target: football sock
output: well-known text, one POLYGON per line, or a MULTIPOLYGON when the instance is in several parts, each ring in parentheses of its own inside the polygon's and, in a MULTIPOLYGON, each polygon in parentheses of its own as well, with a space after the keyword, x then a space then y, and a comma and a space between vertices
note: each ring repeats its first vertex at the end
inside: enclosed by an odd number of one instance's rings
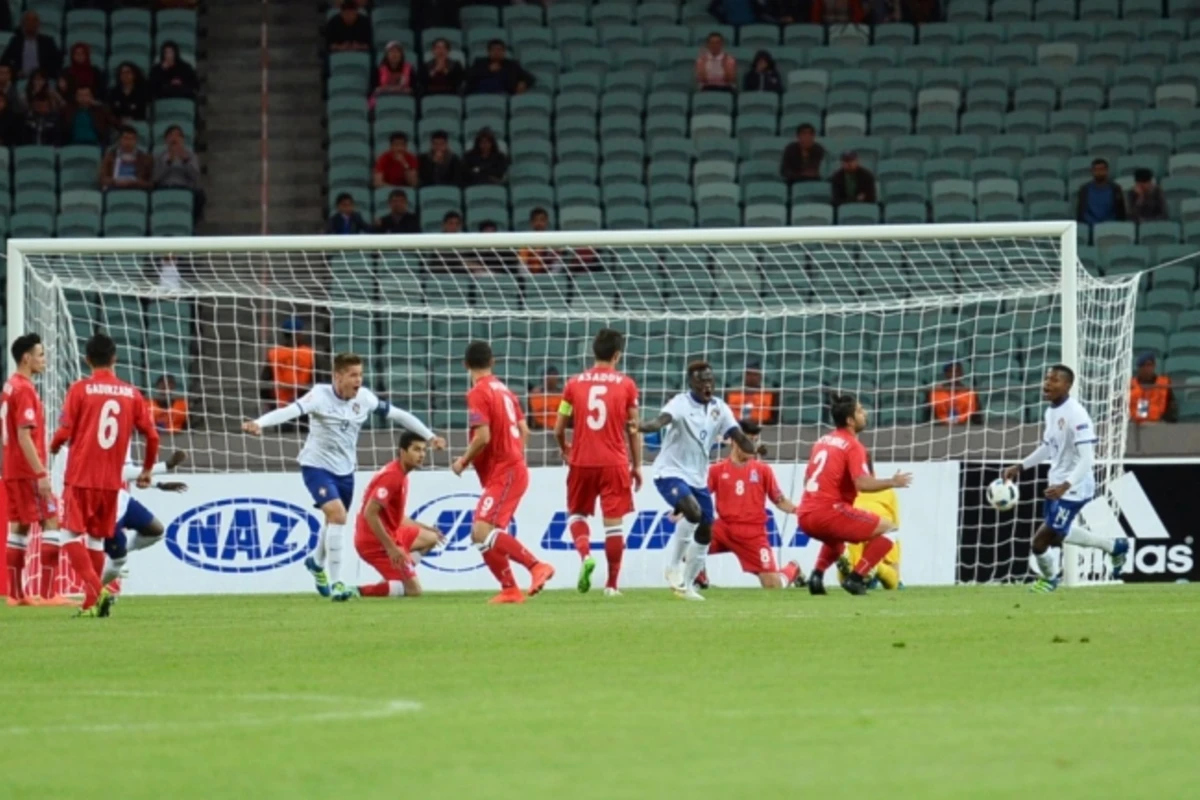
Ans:
POLYGON ((360 594, 364 597, 397 597, 404 596, 405 592, 403 582, 399 581, 384 581, 378 583, 359 587, 360 594))
POLYGON ((1114 539, 1097 536, 1081 525, 1075 524, 1071 528, 1064 540, 1065 544, 1098 549, 1110 554, 1114 552, 1115 541, 1114 539))
POLYGON ((103 540, 88 536, 87 539, 87 550, 92 569, 98 580, 104 569, 106 555, 103 549, 103 540))
POLYGON ((1035 554, 1035 558, 1039 570, 1044 578, 1051 580, 1057 576, 1058 571, 1057 564, 1057 560, 1054 553, 1049 549, 1041 554, 1035 554))
POLYGON ((834 564, 841 555, 845 547, 844 543, 839 542, 837 543, 823 543, 819 551, 814 568, 814 571, 822 575, 834 564))
POLYGON ((705 567, 708 545, 690 541, 687 548, 684 569, 684 587, 691 587, 699 574, 705 567))
POLYGON ((123 557, 118 559, 106 558, 101 575, 101 583, 106 586, 111 582, 120 577, 120 574, 126 563, 127 557, 123 557))
POLYGON ((77 537, 62 546, 61 551, 76 574, 78 578, 84 585, 85 597, 82 609, 87 610, 95 605, 102 587, 100 580, 93 567, 91 558, 82 538, 77 537))
POLYGON ((670 550, 668 568, 674 571, 681 570, 688 546, 691 542, 696 525, 682 518, 676 525, 675 535, 670 544, 670 550))
POLYGON ((328 579, 331 584, 338 582, 340 575, 340 571, 342 552, 343 525, 330 523, 327 527, 325 546, 326 550, 325 562, 327 567, 328 579))
POLYGON ((515 561, 527 569, 532 569, 538 562, 531 552, 527 549, 514 537, 507 533, 501 532, 495 535, 492 545, 492 550, 497 550, 505 556, 507 560, 515 561))
POLYGON ((414 567, 418 565, 424 557, 425 551, 413 550, 409 552, 410 559, 414 567))
POLYGON ((861 558, 854 567, 854 572, 865 578, 877 564, 881 562, 892 549, 893 541, 886 536, 881 535, 874 538, 866 544, 861 558))
POLYGON ((568 528, 576 550, 578 552, 581 559, 586 559, 590 554, 590 526, 586 518, 576 515, 572 515, 568 521, 568 528))
POLYGON ((314 561, 319 567, 324 568, 326 563, 326 556, 327 552, 326 547, 327 523, 320 528, 317 546, 312 555, 314 561))
POLYGON ((47 533, 43 533, 41 544, 39 550, 40 561, 39 582, 39 594, 44 599, 50 599, 57 595, 55 580, 55 574, 60 562, 60 544, 57 536, 47 538, 47 533))
POLYGON ((9 533, 7 537, 6 554, 6 570, 9 596, 15 600, 19 600, 24 597, 23 586, 23 572, 26 559, 26 550, 28 542, 28 535, 9 533))
POLYGON ((606 587, 615 589, 618 585, 618 579, 621 567, 625 545, 623 527, 608 528, 605 533, 605 551, 607 566, 607 572, 606 587))
POLYGON ((886 562, 881 562, 876 569, 876 574, 884 588, 890 590, 896 589, 899 585, 900 581, 898 569, 893 565, 886 562))
POLYGON ((129 538, 127 548, 130 552, 147 548, 161 541, 163 535, 153 536, 135 532, 129 538))
POLYGON ((799 566, 792 562, 788 562, 780 571, 780 573, 784 579, 785 585, 790 585, 796 580, 799 570, 799 566))
POLYGON ((482 550, 482 558, 503 589, 517 588, 508 557, 493 547, 482 550))

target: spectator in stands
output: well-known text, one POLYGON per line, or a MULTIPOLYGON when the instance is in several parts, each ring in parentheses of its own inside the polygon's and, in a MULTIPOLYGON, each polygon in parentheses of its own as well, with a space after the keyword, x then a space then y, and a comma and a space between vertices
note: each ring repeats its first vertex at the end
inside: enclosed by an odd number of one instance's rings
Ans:
POLYGON ((124 124, 133 121, 146 121, 150 101, 150 95, 147 82, 139 67, 131 62, 125 61, 118 66, 117 81, 108 98, 109 106, 114 115, 124 124))
POLYGON ((395 40, 387 43, 384 56, 373 75, 374 81, 370 107, 374 109, 377 98, 382 95, 413 95, 415 76, 412 65, 407 62, 403 46, 395 40))
POLYGON ((735 86, 736 74, 736 59, 724 50, 724 38, 719 32, 709 33, 706 45, 701 51, 695 63, 695 75, 698 89, 704 91, 717 91, 732 92, 735 86))
MULTIPOLYGON (((429 271, 443 273, 461 273, 469 270, 464 251, 458 249, 452 250, 442 249, 428 252, 424 254, 425 266, 429 271)), ((444 214, 442 222, 441 233, 456 234, 463 231, 463 217, 458 211, 450 210, 444 214)))
POLYGON ((929 393, 929 412, 933 421, 940 424, 955 425, 981 421, 982 414, 978 396, 963 380, 963 372, 961 364, 957 362, 951 362, 946 364, 943 370, 944 381, 934 386, 929 393))
POLYGON ((529 423, 531 428, 541 430, 553 430, 557 417, 558 409, 562 401, 562 393, 563 389, 559 370, 553 366, 548 366, 545 371, 543 382, 540 387, 531 387, 528 400, 529 406, 529 423))
POLYGON ((326 44, 329 52, 370 51, 372 44, 372 27, 368 17, 360 13, 357 0, 342 0, 339 14, 329 19, 326 26, 326 44))
POLYGON ((1093 180, 1080 187, 1077 197, 1077 221, 1093 225, 1111 221, 1122 221, 1126 219, 1126 210, 1124 196, 1119 186, 1109 180, 1109 164, 1104 158, 1097 158, 1092 161, 1091 169, 1093 180))
POLYGON ((23 143, 23 135, 24 124, 21 116, 11 108, 8 95, 0 92, 0 147, 14 147, 23 143))
POLYGON ((462 187, 464 178, 464 168, 461 158, 449 150, 448 136, 445 131, 439 130, 432 133, 430 152, 419 158, 419 182, 422 187, 437 186, 451 186, 462 187))
POLYGON ((723 24, 738 26, 759 23, 762 0, 712 0, 708 5, 708 12, 723 24))
POLYGON ((74 145, 95 145, 101 147, 107 147, 117 123, 105 106, 94 97, 92 89, 87 86, 78 86, 74 92, 73 101, 66 109, 64 128, 67 143, 74 145))
POLYGON ((457 60, 451 58, 450 44, 446 39, 440 38, 435 40, 432 46, 432 59, 421 66, 418 75, 418 90, 424 95, 447 94, 460 94, 465 81, 465 70, 457 60))
POLYGON ((389 149, 380 155, 375 164, 373 177, 374 187, 379 188, 385 186, 402 186, 417 187, 419 180, 419 163, 417 157, 408 148, 408 136, 402 132, 396 132, 389 137, 389 149))
MULTIPOLYGON (((484 248, 475 250, 474 257, 474 264, 478 266, 478 272, 508 273, 512 272, 513 251, 507 249, 493 248, 484 248)), ((478 233, 499 233, 499 225, 494 220, 483 220, 477 227, 478 233)))
POLYGON ((198 156, 187 146, 182 128, 177 125, 170 125, 164 133, 165 148, 156 156, 153 177, 154 187, 158 189, 183 189, 191 192, 193 196, 193 214, 196 221, 202 218, 206 196, 203 189, 201 168, 198 156))
POLYGON ((55 38, 40 32, 40 18, 36 11, 28 10, 23 14, 21 29, 13 35, 4 51, 0 56, 0 62, 9 65, 18 77, 29 77, 35 71, 41 69, 47 76, 54 77, 58 75, 63 59, 55 38))
POLYGON ((506 182, 509 163, 508 157, 500 151, 495 137, 490 128, 484 127, 476 135, 473 148, 465 155, 466 181, 468 185, 501 185, 506 182))
POLYGON ((64 125, 62 112, 53 107, 50 100, 50 93, 45 89, 34 96, 25 115, 23 128, 19 142, 26 145, 57 146, 61 144, 64 137, 64 125))
POLYGON ((267 351, 261 377, 262 385, 262 396, 270 408, 281 408, 290 404, 309 390, 313 385, 314 353, 305 331, 305 321, 299 317, 293 316, 283 320, 278 344, 267 351))
POLYGON ((739 420, 744 421, 748 420, 761 425, 775 424, 777 416, 777 400, 775 392, 763 385, 761 362, 752 358, 747 364, 744 375, 742 388, 727 393, 726 399, 730 407, 739 420))
MULTIPOLYGON (((0 94, 4 95, 8 101, 8 108, 15 113, 24 110, 24 99, 21 92, 13 78, 13 71, 11 67, 5 64, 0 64, 0 94)), ((5 5, 0 2, 0 6, 5 5)))
POLYGON ((1130 220, 1138 223, 1148 221, 1165 220, 1169 218, 1167 202, 1161 187, 1154 182, 1152 169, 1140 168, 1134 172, 1134 186, 1128 193, 1127 207, 1130 220))
POLYGON ((51 109, 57 112, 64 110, 65 102, 57 90, 57 86, 49 80, 45 72, 38 68, 29 77, 25 88, 26 101, 25 105, 26 109, 32 107, 34 96, 45 93, 51 109))
POLYGON ((105 94, 106 80, 104 73, 93 64, 90 46, 83 42, 77 42, 71 46, 71 63, 59 74, 59 86, 60 92, 65 98, 73 95, 76 89, 83 87, 89 88, 96 99, 102 98, 105 94))
POLYGON ((771 0, 768 4, 768 16, 776 22, 782 25, 787 25, 800 22, 811 22, 811 0, 771 0))
POLYGON ((354 198, 349 192, 341 192, 336 199, 336 210, 327 221, 326 233, 331 234, 348 235, 369 233, 371 228, 356 209, 354 198))
POLYGON ((797 182, 815 182, 821 179, 821 167, 826 155, 825 149, 815 141, 815 129, 811 124, 803 123, 796 129, 796 140, 786 146, 782 157, 780 169, 781 175, 790 185, 797 182))
POLYGON ((812 0, 810 22, 817 24, 837 25, 858 24, 864 24, 867 20, 867 10, 863 0, 812 0))
POLYGON ((1179 414, 1178 404, 1172 390, 1170 378, 1156 373, 1157 362, 1153 352, 1142 352, 1136 362, 1136 372, 1130 383, 1130 418, 1133 423, 1178 422, 1179 414))
POLYGON ((195 99, 198 86, 198 80, 194 67, 180 57, 178 45, 173 41, 165 41, 160 50, 160 61, 151 69, 150 80, 151 91, 154 99, 174 98, 195 99))
POLYGON ((534 77, 520 65, 518 61, 508 58, 505 43, 497 38, 488 42, 488 57, 475 60, 467 79, 467 94, 493 93, 521 94, 536 83, 534 77))
POLYGON ((461 214, 457 211, 452 210, 446 212, 443 217, 442 226, 442 233, 461 233, 463 230, 463 219, 461 214))
POLYGON ((831 176, 831 204, 836 207, 846 203, 877 203, 875 178, 872 173, 859 163, 857 151, 844 151, 841 157, 842 167, 831 176))
MULTIPOLYGON (((519 264, 523 272, 531 275, 553 273, 562 271, 565 267, 561 251, 551 248, 522 247, 517 254, 519 264)), ((536 207, 530 211, 529 221, 532 232, 544 232, 550 230, 550 221, 548 212, 544 208, 536 207)))
POLYGON ((407 194, 402 189, 394 189, 389 193, 388 198, 389 213, 381 217, 376 223, 376 231, 380 233, 399 234, 414 234, 420 232, 419 220, 416 215, 409 210, 409 203, 407 194))
POLYGON ((743 91, 767 91, 781 94, 783 90, 783 84, 774 59, 767 50, 760 50, 755 55, 752 62, 752 68, 746 75, 743 82, 743 91))
POLYGON ((121 127, 117 144, 108 150, 100 165, 99 181, 102 190, 132 189, 143 190, 151 190, 154 165, 153 157, 139 147, 137 130, 129 126, 121 127))
POLYGON ((156 382, 150 401, 150 407, 155 426, 161 431, 173 433, 188 429, 188 404, 186 399, 177 393, 175 380, 173 376, 167 375, 161 375, 156 382))

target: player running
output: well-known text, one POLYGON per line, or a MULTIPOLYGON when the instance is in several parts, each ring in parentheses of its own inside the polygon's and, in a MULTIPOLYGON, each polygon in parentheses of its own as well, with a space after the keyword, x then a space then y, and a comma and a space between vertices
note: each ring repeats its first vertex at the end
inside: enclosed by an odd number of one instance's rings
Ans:
MULTIPOLYGON (((874 513, 898 530, 900 524, 898 498, 894 489, 885 489, 878 492, 859 492, 854 503, 854 508, 874 513)), ((868 581, 868 589, 880 586, 888 590, 903 588, 900 575, 901 541, 893 535, 893 547, 870 575, 868 581)), ((838 559, 837 566, 839 581, 843 584, 852 572, 853 565, 861 559, 865 545, 861 543, 851 543, 847 545, 845 554, 838 559)), ((873 477, 876 473, 872 459, 868 456, 867 461, 868 468, 873 477)))
POLYGON ((1050 464, 1044 507, 1044 521, 1033 536, 1032 549, 1041 576, 1030 589, 1036 592, 1054 592, 1059 582, 1057 559, 1048 549, 1068 544, 1102 550, 1110 555, 1113 578, 1119 577, 1129 553, 1129 541, 1124 538, 1109 539, 1095 535, 1074 519, 1095 494, 1094 445, 1097 440, 1093 422, 1081 403, 1070 395, 1075 379, 1074 371, 1064 364, 1055 364, 1048 369, 1043 382, 1043 396, 1050 404, 1045 413, 1045 431, 1040 445, 1022 463, 1008 467, 1003 474, 1006 480, 1015 481, 1023 471, 1048 460, 1050 464))
POLYGON ((891 550, 894 543, 886 534, 895 528, 894 524, 874 513, 854 508, 857 492, 876 492, 891 488, 904 488, 911 484, 911 474, 898 471, 891 479, 878 479, 871 474, 865 448, 857 437, 867 426, 866 412, 853 394, 834 394, 830 401, 830 413, 837 430, 823 436, 813 445, 805 476, 805 485, 798 516, 800 529, 809 536, 823 543, 807 585, 812 595, 826 594, 823 579, 825 571, 841 557, 847 543, 864 542, 863 553, 842 585, 852 595, 866 595, 866 577, 891 550))
POLYGON ((8 509, 8 527, 6 553, 6 568, 10 593, 8 604, 13 605, 68 604, 67 598, 55 597, 52 589, 54 572, 59 563, 60 547, 58 505, 48 472, 44 409, 32 379, 46 370, 46 352, 37 333, 29 333, 16 338, 11 345, 11 353, 17 369, 5 384, 0 402, 0 422, 3 426, 3 479, 8 509), (38 523, 41 530, 39 599, 24 595, 23 577, 31 525, 38 523))
POLYGON ((654 420, 639 424, 631 422, 631 429, 641 433, 654 433, 666 428, 667 432, 655 463, 655 487, 673 511, 683 516, 685 520, 678 524, 666 573, 667 581, 677 595, 685 599, 702 601, 704 597, 695 590, 694 582, 703 569, 712 537, 714 518, 713 500, 708 488, 707 477, 711 448, 722 439, 728 438, 745 451, 763 453, 763 449, 744 434, 728 405, 722 399, 714 397, 715 375, 707 362, 697 361, 687 365, 688 390, 673 397, 654 420))
POLYGON ((405 431, 399 437, 397 457, 374 475, 365 492, 362 508, 356 519, 355 548, 361 558, 378 572, 383 580, 374 584, 347 588, 332 595, 333 601, 342 602, 357 597, 417 597, 423 592, 415 568, 421 557, 444 539, 441 531, 407 517, 405 511, 409 485, 408 474, 422 466, 426 453, 426 442, 416 433, 405 431))
POLYGON ((470 440, 467 450, 452 463, 452 471, 459 476, 473 464, 483 490, 474 513, 471 538, 480 551, 485 564, 501 584, 502 591, 488 602, 500 604, 524 602, 525 596, 518 587, 512 573, 510 560, 514 560, 531 572, 530 596, 537 594, 554 574, 553 566, 538 560, 514 537, 506 531, 529 484, 529 474, 524 451, 529 432, 519 401, 493 373, 494 358, 490 344, 474 340, 467 347, 464 360, 472 385, 467 394, 470 440))
MULTIPOLYGON (((715 501, 717 517, 708 554, 732 553, 737 556, 743 571, 757 576, 763 589, 777 589, 804 581, 799 564, 791 560, 779 570, 768 538, 766 501, 768 500, 786 514, 795 513, 797 507, 784 494, 771 467, 757 459, 755 451, 746 451, 733 442, 729 457, 714 464, 709 468, 707 486, 715 501)), ((739 428, 757 448, 760 425, 744 419, 739 428)))
POLYGON ((594 338, 592 348, 596 360, 593 367, 571 379, 565 387, 554 429, 554 435, 564 460, 570 465, 567 478, 567 506, 569 530, 582 561, 577 587, 581 593, 589 592, 596 563, 590 552, 590 527, 588 520, 600 502, 605 534, 605 554, 608 569, 604 596, 619 596, 618 581, 624 549, 623 518, 634 510, 633 493, 642 487, 642 452, 640 435, 630 430, 629 423, 638 421, 638 389, 633 379, 616 370, 625 343, 622 334, 605 327, 594 338), (568 444, 566 434, 568 422, 573 426, 572 441, 568 444))
POLYGON ((63 501, 64 529, 62 535, 62 551, 84 585, 85 598, 79 615, 108 616, 113 598, 99 581, 105 560, 104 541, 112 537, 117 524, 118 497, 123 485, 123 468, 134 428, 140 432, 145 442, 144 466, 135 481, 139 488, 149 487, 159 447, 159 435, 153 423, 146 400, 139 390, 118 378, 112 371, 117 357, 116 343, 107 335, 98 332, 86 344, 86 361, 92 369, 91 375, 72 384, 65 398, 60 425, 50 444, 50 453, 57 453, 65 444, 70 446, 66 467, 63 501))
POLYGON ((446 443, 412 414, 385 401, 363 386, 363 360, 354 353, 341 353, 334 358, 332 382, 315 386, 304 396, 284 407, 269 412, 255 420, 243 423, 243 430, 251 435, 260 436, 263 429, 284 424, 305 415, 309 416, 310 430, 298 458, 303 479, 316 507, 323 511, 324 521, 316 552, 305 560, 305 566, 313 576, 317 592, 324 597, 330 597, 332 592, 346 590, 340 579, 343 533, 354 492, 354 474, 357 468, 357 444, 362 427, 371 414, 376 414, 417 433, 436 450, 444 449, 446 443))

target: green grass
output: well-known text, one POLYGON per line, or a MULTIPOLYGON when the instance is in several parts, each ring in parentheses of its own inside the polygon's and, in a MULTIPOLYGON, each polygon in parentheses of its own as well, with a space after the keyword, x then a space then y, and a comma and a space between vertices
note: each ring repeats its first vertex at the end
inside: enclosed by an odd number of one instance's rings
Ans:
POLYGON ((712 591, 706 604, 681 603, 665 592, 633 592, 620 599, 551 592, 518 607, 485 606, 483 595, 430 596, 414 601, 364 600, 339 607, 315 597, 128 598, 109 620, 72 620, 63 609, 0 609, 0 798, 326 798, 599 798, 864 796, 885 797, 1185 797, 1194 792, 1196 731, 1200 721, 1200 590, 1173 585, 1062 591, 1038 597, 1016 588, 969 588, 818 598, 800 592, 712 591))

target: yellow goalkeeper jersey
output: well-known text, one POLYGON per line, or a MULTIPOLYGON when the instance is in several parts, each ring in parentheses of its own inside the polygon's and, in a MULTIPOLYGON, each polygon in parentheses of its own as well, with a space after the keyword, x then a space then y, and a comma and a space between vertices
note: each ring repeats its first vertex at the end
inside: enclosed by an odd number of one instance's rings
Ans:
POLYGON ((878 492, 865 493, 861 492, 857 495, 854 505, 855 508, 873 513, 897 527, 900 525, 898 499, 894 489, 889 488, 878 492))

